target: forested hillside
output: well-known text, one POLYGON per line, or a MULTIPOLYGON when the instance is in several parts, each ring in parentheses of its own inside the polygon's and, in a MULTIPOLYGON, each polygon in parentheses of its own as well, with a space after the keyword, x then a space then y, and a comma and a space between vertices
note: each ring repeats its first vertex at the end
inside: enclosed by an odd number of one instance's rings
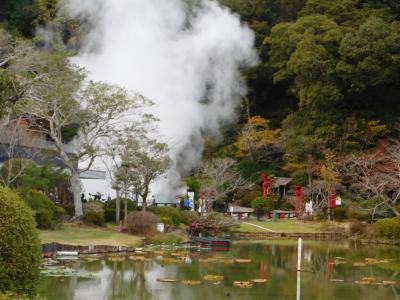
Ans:
MULTIPOLYGON (((256 188, 235 191, 235 197, 241 199, 243 205, 250 205, 251 197, 256 196, 261 173, 266 172, 272 175, 292 177, 294 183, 309 187, 310 195, 316 194, 325 199, 332 189, 342 193, 344 197, 367 209, 383 203, 382 215, 388 212, 398 214, 399 174, 389 179, 390 175, 400 170, 398 137, 399 133, 400 93, 400 1, 345 0, 219 0, 223 4, 239 15, 243 23, 247 24, 256 34, 256 46, 260 59, 258 66, 242 71, 248 86, 248 96, 243 102, 242 118, 239 124, 227 126, 223 141, 209 139, 204 154, 205 162, 216 155, 222 158, 230 157, 236 160, 242 176, 251 183, 256 183, 256 188), (383 180, 390 181, 379 190, 363 185, 367 178, 373 178, 378 183, 383 180), (381 165, 392 166, 389 171, 373 165, 379 160, 381 165), (379 159, 370 156, 381 152, 379 159), (363 173, 360 165, 369 168, 363 173), (365 162, 355 162, 363 157, 365 162)), ((0 4, 0 20, 7 31, 12 34, 12 41, 24 41, 44 50, 53 49, 71 56, 79 47, 79 36, 88 24, 83 24, 57 16, 57 0, 3 0, 0 4), (42 29, 54 32, 51 36, 40 34, 42 29)), ((18 94, 13 94, 17 76, 7 70, 7 64, 0 63, 0 84, 3 107, 18 101, 18 94)), ((195 189, 202 172, 194 170, 188 181, 195 189)), ((234 197, 232 193, 224 196, 228 200, 234 197)))

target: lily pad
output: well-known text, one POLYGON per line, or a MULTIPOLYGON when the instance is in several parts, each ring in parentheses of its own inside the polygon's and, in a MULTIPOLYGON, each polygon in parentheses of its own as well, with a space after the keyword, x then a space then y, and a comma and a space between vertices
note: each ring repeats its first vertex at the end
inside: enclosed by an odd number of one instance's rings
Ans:
POLYGON ((257 278, 259 279, 253 279, 252 282, 257 283, 264 283, 268 281, 267 279, 257 278))
POLYGON ((69 268, 59 269, 61 268, 54 268, 50 269, 40 270, 41 275, 43 275, 49 277, 74 277, 85 278, 90 279, 95 278, 95 275, 82 270, 76 270, 69 268))
POLYGON ((189 285, 200 285, 201 283, 201 281, 197 280, 182 280, 180 281, 182 284, 189 285))
POLYGON ((162 282, 171 283, 178 282, 178 280, 176 279, 160 278, 157 279, 158 282, 162 282))
POLYGON ((253 283, 250 281, 235 281, 234 280, 233 285, 240 288, 249 288, 253 287, 253 283))
POLYGON ((119 262, 125 261, 125 257, 122 257, 117 256, 113 257, 108 257, 109 262, 110 261, 119 262))
POLYGON ((355 267, 365 267, 366 265, 366 263, 362 262, 356 262, 352 265, 355 267))
POLYGON ((224 276, 218 275, 206 275, 202 278, 206 281, 213 282, 219 282, 223 280, 224 278, 224 276))
POLYGON ((131 260, 138 261, 142 261, 146 258, 144 256, 140 256, 134 255, 135 256, 131 256, 127 257, 131 260))
POLYGON ((235 259, 235 262, 240 263, 251 263, 251 259, 235 259))

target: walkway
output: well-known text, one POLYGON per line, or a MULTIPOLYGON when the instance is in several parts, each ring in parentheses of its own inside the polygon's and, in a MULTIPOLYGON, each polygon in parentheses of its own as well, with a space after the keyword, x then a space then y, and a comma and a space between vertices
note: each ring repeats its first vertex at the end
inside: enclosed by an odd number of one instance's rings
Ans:
POLYGON ((247 222, 242 222, 245 224, 253 226, 267 231, 272 232, 276 232, 276 231, 269 229, 265 227, 254 224, 247 222))

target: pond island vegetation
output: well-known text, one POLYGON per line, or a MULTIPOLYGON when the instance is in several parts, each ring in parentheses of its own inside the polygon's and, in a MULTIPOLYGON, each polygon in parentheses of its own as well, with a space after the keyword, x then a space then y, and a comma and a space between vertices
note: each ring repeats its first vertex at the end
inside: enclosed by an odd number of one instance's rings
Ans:
MULTIPOLYGON (((295 284, 289 277, 295 245, 288 241, 257 243, 246 239, 233 247, 232 256, 210 254, 188 255, 193 251, 178 245, 190 245, 191 237, 214 237, 233 240, 242 234, 276 234, 337 232, 349 239, 371 243, 367 248, 329 248, 330 242, 310 243, 304 254, 309 272, 304 275, 313 287, 318 285, 313 274, 326 270, 330 274, 342 275, 354 268, 362 269, 357 278, 351 275, 352 285, 390 286, 393 290, 374 290, 369 299, 400 297, 400 257, 394 248, 381 248, 376 243, 400 244, 400 6, 399 1, 350 0, 215 0, 235 13, 255 33, 255 45, 259 58, 258 65, 240 70, 248 89, 236 122, 224 125, 220 137, 204 135, 205 143, 200 163, 182 178, 192 198, 185 192, 165 206, 156 206, 151 187, 167 173, 172 163, 168 145, 156 137, 158 119, 145 111, 153 105, 152 99, 111 83, 88 80, 88 71, 70 61, 79 50, 82 37, 92 24, 59 14, 60 0, 1 0, 0 8, 0 300, 19 299, 36 299, 37 293, 50 299, 73 299, 63 287, 63 296, 42 292, 54 284, 63 285, 48 278, 39 285, 39 280, 59 267, 66 278, 77 276, 92 278, 88 274, 72 273, 72 264, 59 266, 51 259, 42 260, 41 244, 55 243, 90 247, 96 245, 121 246, 146 252, 124 257, 107 255, 102 268, 98 257, 82 259, 82 270, 95 273, 104 268, 116 276, 128 268, 136 270, 139 277, 132 281, 137 289, 125 286, 120 292, 142 299, 152 299, 153 290, 170 299, 180 299, 173 288, 144 288, 145 270, 156 270, 164 280, 182 284, 182 291, 212 281, 219 298, 228 297, 239 290, 258 287, 270 280, 275 289, 285 289, 275 278, 266 279, 263 252, 271 254, 270 276, 281 267, 276 256, 281 255, 286 267, 283 279, 295 291, 295 284), (116 196, 105 199, 82 196, 81 181, 98 161, 103 161, 116 196), (175 263, 185 278, 167 278, 178 275, 167 268, 175 263), (331 252, 325 266, 321 263, 326 249, 331 252), (39 35, 39 29, 51 30, 52 34, 39 35), (384 281, 369 276, 366 267, 384 281), (193 259, 192 269, 182 264, 193 259), (245 281, 234 268, 249 277, 245 281)), ((309 295, 308 299, 355 299, 360 292, 330 287, 339 280, 329 275, 324 285, 326 294, 309 295)), ((95 295, 112 299, 123 299, 112 292, 95 295)), ((204 299, 211 296, 202 285, 197 291, 204 299)), ((118 283, 111 281, 110 289, 118 289, 118 283)), ((266 289, 263 293, 279 297, 266 289)))

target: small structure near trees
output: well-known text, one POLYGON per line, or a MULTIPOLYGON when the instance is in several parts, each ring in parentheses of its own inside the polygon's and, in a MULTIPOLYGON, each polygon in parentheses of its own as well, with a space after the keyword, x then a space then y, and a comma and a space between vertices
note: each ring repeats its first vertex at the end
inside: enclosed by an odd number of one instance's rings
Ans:
POLYGON ((254 208, 243 207, 235 204, 230 204, 228 208, 227 212, 231 217, 236 218, 239 220, 246 219, 248 219, 250 215, 250 214, 254 213, 254 208))
POLYGON ((289 190, 290 183, 292 182, 292 178, 288 177, 277 177, 274 179, 273 186, 274 188, 278 189, 278 191, 280 198, 284 198, 289 190))

